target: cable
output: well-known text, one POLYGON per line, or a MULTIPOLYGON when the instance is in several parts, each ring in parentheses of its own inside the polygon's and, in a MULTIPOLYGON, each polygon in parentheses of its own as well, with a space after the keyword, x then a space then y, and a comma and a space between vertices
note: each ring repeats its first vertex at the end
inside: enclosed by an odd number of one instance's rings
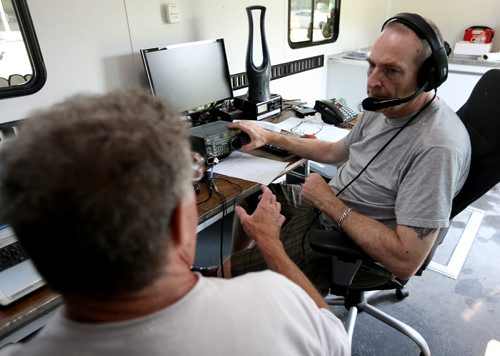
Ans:
POLYGON ((204 200, 200 202, 197 202, 197 206, 205 203, 211 199, 212 195, 212 192, 209 188, 209 193, 208 197, 204 200))
POLYGON ((224 258, 224 250, 223 252, 224 244, 224 221, 227 214, 227 204, 226 197, 218 191, 217 185, 215 184, 215 180, 218 179, 229 183, 239 188, 239 191, 234 199, 233 207, 235 205, 239 196, 243 190, 242 187, 225 179, 221 178, 214 178, 214 165, 218 162, 214 161, 211 165, 209 176, 207 180, 207 185, 209 189, 209 197, 207 200, 212 196, 212 193, 216 195, 220 200, 222 208, 222 215, 220 229, 220 240, 219 253, 220 265, 221 277, 224 278, 224 270, 223 266, 224 258))
POLYGON ((226 215, 227 210, 226 207, 226 200, 223 194, 219 193, 220 192, 215 191, 215 194, 219 197, 222 207, 222 215, 220 229, 220 240, 219 253, 220 265, 221 277, 224 278, 223 257, 223 246, 224 236, 223 238, 224 232, 224 222, 226 215))
MULTIPOLYGON (((388 145, 399 135, 402 130, 406 127, 422 112, 432 103, 435 98, 437 94, 437 90, 435 90, 434 95, 431 100, 427 103, 414 115, 393 135, 371 159, 355 177, 338 192, 336 194, 337 198, 353 183, 358 179, 361 175, 388 145)), ((302 247, 304 250, 304 244, 305 238, 308 234, 309 231, 312 227, 317 218, 321 215, 322 211, 320 209, 316 217, 313 221, 307 228, 304 233, 302 240, 302 247)))
MULTIPOLYGON (((227 210, 227 203, 226 199, 224 195, 218 192, 214 193, 221 199, 221 203, 223 210, 223 215, 221 220, 220 235, 220 242, 219 253, 220 265, 221 275, 224 279, 224 270, 223 266, 224 258, 223 248, 224 244, 224 238, 223 234, 224 230, 224 221, 226 216, 227 210)), ((226 182, 234 186, 238 187, 239 191, 234 198, 233 207, 233 212, 236 205, 239 195, 243 192, 243 188, 237 184, 229 181, 229 180, 222 178, 212 178, 212 181, 217 180, 221 180, 226 182)))
POLYGON ((427 103, 414 115, 397 131, 371 159, 359 173, 347 184, 336 194, 337 197, 341 195, 348 187, 358 179, 361 175, 379 155, 395 138, 399 135, 402 130, 406 127, 422 112, 432 103, 435 98, 437 94, 437 90, 435 90, 434 95, 431 100, 427 103))
POLYGON ((208 184, 210 193, 215 193, 220 200, 222 208, 222 215, 220 229, 220 244, 219 248, 220 268, 222 278, 224 278, 223 257, 223 242, 224 224, 224 220, 227 212, 226 205, 226 200, 223 194, 219 193, 216 185, 214 181, 214 166, 218 161, 217 159, 212 162, 211 166, 208 180, 208 184))

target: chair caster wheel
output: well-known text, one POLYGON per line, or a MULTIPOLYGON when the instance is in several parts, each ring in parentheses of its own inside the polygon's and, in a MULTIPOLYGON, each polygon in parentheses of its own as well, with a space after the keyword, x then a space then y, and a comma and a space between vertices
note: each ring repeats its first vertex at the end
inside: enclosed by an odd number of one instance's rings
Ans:
POLYGON ((406 288, 402 288, 400 289, 396 289, 395 293, 398 300, 402 300, 409 296, 409 292, 406 288))

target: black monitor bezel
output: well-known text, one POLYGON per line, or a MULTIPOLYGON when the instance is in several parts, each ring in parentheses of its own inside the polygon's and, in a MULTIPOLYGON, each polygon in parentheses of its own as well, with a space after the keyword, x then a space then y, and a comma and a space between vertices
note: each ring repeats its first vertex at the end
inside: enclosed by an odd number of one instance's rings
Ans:
POLYGON ((140 52, 142 60, 144 66, 149 87, 153 96, 157 96, 150 70, 147 58, 148 53, 167 50, 175 50, 176 48, 191 47, 216 43, 220 43, 223 55, 225 77, 223 79, 229 90, 230 95, 211 103, 207 103, 202 106, 181 111, 180 114, 185 115, 189 115, 211 109, 219 106, 227 100, 232 100, 234 96, 231 79, 231 76, 229 70, 227 55, 223 37, 215 39, 196 41, 174 44, 164 46, 141 49, 140 52))

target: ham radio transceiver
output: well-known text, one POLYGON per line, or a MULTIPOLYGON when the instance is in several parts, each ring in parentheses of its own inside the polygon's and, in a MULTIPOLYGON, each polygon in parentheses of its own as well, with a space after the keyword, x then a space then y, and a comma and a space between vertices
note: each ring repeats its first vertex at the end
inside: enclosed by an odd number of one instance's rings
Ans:
POLYGON ((238 129, 234 129, 228 128, 228 122, 222 121, 213 122, 198 126, 192 127, 190 130, 192 149, 200 154, 204 157, 206 162, 210 164, 214 158, 224 158, 233 151, 238 149, 250 142, 249 137, 238 129))

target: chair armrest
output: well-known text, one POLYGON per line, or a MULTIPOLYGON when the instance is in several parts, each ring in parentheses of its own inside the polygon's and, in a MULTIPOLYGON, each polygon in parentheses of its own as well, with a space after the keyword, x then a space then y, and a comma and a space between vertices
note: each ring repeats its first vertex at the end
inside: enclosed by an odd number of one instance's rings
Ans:
POLYGON ((324 231, 326 230, 312 230, 309 236, 309 242, 312 249, 318 252, 331 256, 332 275, 331 278, 332 283, 330 289, 333 294, 346 296, 350 286, 352 285, 354 277, 364 261, 373 261, 370 257, 344 233, 334 230, 324 231))
POLYGON ((341 259, 372 261, 372 258, 368 255, 345 234, 335 230, 313 230, 309 236, 309 242, 312 249, 319 252, 329 255, 336 256, 341 259))

